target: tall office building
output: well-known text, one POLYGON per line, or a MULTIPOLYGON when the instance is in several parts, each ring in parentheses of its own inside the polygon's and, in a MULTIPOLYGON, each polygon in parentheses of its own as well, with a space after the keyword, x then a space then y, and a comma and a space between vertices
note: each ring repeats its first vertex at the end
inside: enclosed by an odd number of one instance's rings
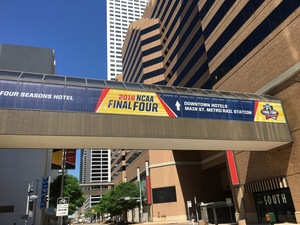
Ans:
POLYGON ((107 0, 106 3, 107 27, 107 80, 114 80, 117 75, 122 73, 122 47, 127 31, 128 27, 130 23, 137 20, 141 18, 142 16, 148 0, 107 0))
MULTIPOLYGON (((82 152, 81 166, 80 177, 80 184, 90 184, 92 185, 84 188, 85 191, 90 191, 96 188, 92 184, 96 184, 98 189, 98 183, 107 183, 111 181, 110 160, 111 159, 110 150, 96 149, 83 149, 82 152)), ((85 209, 88 209, 99 202, 100 198, 102 197, 101 194, 90 194, 86 196, 85 209)))
MULTIPOLYGON (((231 198, 236 221, 240 224, 251 223, 267 223, 270 218, 265 215, 274 215, 275 222, 300 222, 300 201, 298 188, 300 184, 299 150, 300 132, 299 101, 296 96, 300 95, 299 83, 300 79, 299 31, 300 21, 300 0, 276 1, 249 1, 155 0, 151 0, 146 8, 142 19, 130 25, 123 46, 123 81, 161 84, 171 86, 180 86, 272 95, 282 100, 286 115, 294 141, 288 145, 266 151, 234 151, 239 179, 238 185, 232 185, 225 151, 178 151, 166 150, 145 151, 133 158, 134 152, 125 150, 114 160, 112 175, 115 183, 125 180, 136 182, 136 168, 140 167, 141 177, 145 177, 146 171, 145 162, 149 162, 150 191, 152 195, 149 203, 144 203, 144 212, 153 221, 178 220, 187 219, 187 202, 197 196, 198 202, 216 202, 231 198)), ((227 207, 223 212, 218 214, 218 222, 231 222, 227 207)), ((212 213, 208 215, 209 223, 215 222, 212 213)), ((195 213, 195 207, 193 203, 189 211, 195 213)), ((225 141, 223 150, 228 150, 225 141)), ((219 97, 226 98, 220 91, 219 97)))

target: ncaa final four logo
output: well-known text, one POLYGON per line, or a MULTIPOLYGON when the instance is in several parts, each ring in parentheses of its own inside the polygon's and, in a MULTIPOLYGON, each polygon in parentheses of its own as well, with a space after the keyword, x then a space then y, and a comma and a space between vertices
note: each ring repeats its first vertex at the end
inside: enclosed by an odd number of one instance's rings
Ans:
POLYGON ((273 106, 269 104, 265 104, 264 106, 263 104, 263 110, 262 108, 261 112, 265 117, 268 121, 268 119, 272 119, 277 120, 279 114, 278 111, 275 110, 273 106))

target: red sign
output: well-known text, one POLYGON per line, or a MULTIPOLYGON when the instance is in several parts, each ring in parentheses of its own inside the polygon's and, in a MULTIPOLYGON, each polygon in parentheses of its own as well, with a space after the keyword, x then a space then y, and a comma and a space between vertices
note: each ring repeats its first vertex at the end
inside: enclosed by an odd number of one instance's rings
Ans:
POLYGON ((238 186, 240 183, 239 184, 239 179, 236 166, 234 157, 233 152, 232 150, 227 150, 226 152, 228 165, 231 178, 232 185, 234 186, 238 186))

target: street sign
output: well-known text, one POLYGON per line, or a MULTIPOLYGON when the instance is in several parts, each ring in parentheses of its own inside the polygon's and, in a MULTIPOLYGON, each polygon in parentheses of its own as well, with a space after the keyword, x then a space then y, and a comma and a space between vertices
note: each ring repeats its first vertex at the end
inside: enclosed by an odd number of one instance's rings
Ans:
POLYGON ((187 205, 189 209, 190 207, 191 209, 192 205, 191 201, 187 201, 187 205))
POLYGON ((49 179, 50 180, 48 176, 47 177, 43 177, 42 180, 41 196, 40 204, 40 208, 42 209, 47 208, 47 202, 48 204, 47 198, 49 186, 50 181, 49 183, 49 179))
POLYGON ((69 198, 67 197, 61 197, 57 199, 57 205, 56 216, 67 216, 68 214, 69 198))

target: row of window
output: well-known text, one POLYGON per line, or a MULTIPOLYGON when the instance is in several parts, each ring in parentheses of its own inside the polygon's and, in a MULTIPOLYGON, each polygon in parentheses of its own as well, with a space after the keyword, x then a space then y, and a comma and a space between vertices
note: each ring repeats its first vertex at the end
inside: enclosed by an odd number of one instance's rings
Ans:
POLYGON ((123 48, 112 46, 110 46, 110 49, 114 49, 117 50, 115 49, 120 50, 123 48))
POLYGON ((117 72, 112 74, 116 75, 122 72, 122 70, 120 69, 110 69, 111 72, 117 72))
MULTIPOLYGON (((209 62, 221 49, 222 49, 233 36, 254 13, 259 7, 263 2, 262 0, 258 0, 256 1, 249 1, 233 20, 218 38, 207 52, 209 62)), ((208 39, 210 32, 207 31, 207 27, 204 31, 204 37, 208 39)), ((226 4, 225 1, 223 5, 226 4)))
MULTIPOLYGON (((226 0, 228 1, 224 1, 220 8, 219 8, 215 14, 211 19, 206 27, 203 32, 204 34, 205 39, 207 39, 209 36, 218 25, 225 16, 235 2, 235 0, 226 0)), ((260 2, 260 0, 256 1, 253 2, 255 2, 254 5, 256 2, 260 2)), ((200 18, 203 20, 203 17, 200 18)))
POLYGON ((126 32, 122 30, 117 30, 113 29, 115 30, 109 30, 109 36, 112 37, 116 38, 121 37, 119 38, 123 37, 123 40, 125 38, 126 34, 126 32), (123 34, 122 36, 120 35, 123 34))
POLYGON ((216 82, 232 69, 236 65, 250 52, 268 36, 272 32, 290 15, 300 6, 300 1, 296 0, 287 0, 281 2, 266 18, 265 20, 261 22, 245 40, 226 58, 223 62, 212 74, 213 81, 216 82))
MULTIPOLYGON (((202 30, 200 26, 201 21, 199 12, 197 13, 194 18, 190 19, 190 24, 186 24, 182 23, 178 28, 168 44, 168 48, 169 47, 173 46, 176 39, 184 28, 184 26, 188 26, 187 30, 191 31, 195 27, 199 27, 196 33, 192 34, 193 36, 187 45, 187 39, 190 39, 191 33, 186 31, 181 37, 173 52, 168 55, 168 52, 164 53, 169 57, 165 57, 172 61, 173 61, 176 56, 177 58, 175 65, 171 68, 170 73, 171 75, 175 73, 180 69, 180 73, 175 81, 172 85, 179 85, 188 73, 191 76, 189 81, 184 85, 188 87, 192 87, 208 69, 208 64, 207 59, 201 66, 196 73, 191 74, 190 71, 200 65, 197 62, 206 52, 204 44, 200 42, 201 38, 203 34, 202 30), (191 56, 191 52, 195 52, 189 63, 183 64, 186 58, 191 56), (183 51, 182 46, 186 46, 183 51), (178 55, 179 51, 182 54, 178 55), (181 67, 186 66, 183 68, 181 67)), ((191 4, 187 11, 187 12, 184 16, 184 18, 188 19, 192 13, 195 5, 191 4)), ((172 23, 171 27, 175 26, 172 23)))
POLYGON ((98 166, 94 166, 93 164, 92 169, 92 170, 95 169, 102 169, 104 172, 107 168, 108 167, 105 168, 100 165, 98 166))
POLYGON ((119 45, 117 46, 122 46, 122 43, 114 42, 110 42, 110 46, 114 46, 119 45))
MULTIPOLYGON (((198 31, 190 42, 187 47, 181 54, 180 58, 176 60, 177 62, 171 70, 170 74, 168 76, 170 80, 172 76, 179 68, 188 56, 189 56, 193 49, 198 48, 198 51, 195 53, 191 63, 187 64, 185 68, 181 69, 182 71, 177 79, 173 85, 178 85, 189 72, 196 63, 199 58, 204 54, 205 54, 205 50, 204 46, 196 46, 196 44, 203 34, 201 28, 201 14, 204 17, 214 2, 215 1, 206 1, 202 10, 203 11, 197 13, 195 17, 191 20, 190 16, 192 15, 194 10, 197 8, 198 0, 192 0, 190 1, 185 1, 181 2, 177 1, 171 6, 172 1, 166 1, 166 7, 163 3, 162 5, 156 4, 152 13, 152 17, 159 17, 162 22, 165 18, 164 27, 169 27, 166 31, 165 37, 168 38, 172 32, 174 32, 174 27, 178 21, 191 21, 190 25, 185 23, 184 22, 180 23, 177 29, 170 39, 167 46, 165 48, 164 56, 169 58, 170 63, 176 57, 174 56, 178 57, 178 53, 181 49, 183 45, 186 45, 186 41, 190 34, 190 32, 185 32, 182 36, 181 34, 183 29, 188 25, 188 31, 192 31, 194 27, 199 27, 198 31), (168 49, 174 48, 174 42, 180 37, 179 43, 178 43, 173 52, 169 53, 168 49), (179 3, 181 5, 174 19, 171 19, 179 3), (170 13, 166 14, 166 10, 170 10, 170 13), (188 8, 185 14, 183 16, 183 12, 188 8), (163 8, 165 9, 163 12, 163 8)), ((192 77, 191 75, 190 81, 185 85, 190 86, 194 85, 197 80, 208 70, 208 65, 206 61, 198 70, 192 77)), ((152 74, 147 74, 144 78, 154 76, 163 71, 158 71, 153 72, 152 74)), ((165 84, 162 80, 160 83, 165 84)))
POLYGON ((144 9, 145 7, 141 5, 142 6, 140 6, 136 4, 135 5, 134 7, 132 3, 131 5, 130 2, 128 5, 124 5, 116 4, 114 6, 112 5, 109 6, 110 9, 114 9, 125 10, 133 8, 136 9, 144 9))
POLYGON ((93 178, 97 178, 101 177, 105 179, 108 177, 108 172, 106 173, 99 171, 95 171, 97 172, 93 173, 91 177, 93 178))
MULTIPOLYGON (((135 48, 138 43, 139 45, 140 37, 140 32, 136 30, 133 30, 131 34, 130 42, 129 43, 126 49, 125 50, 124 55, 124 59, 127 59, 128 58, 128 54, 133 53, 132 49, 137 49, 135 48)), ((126 67, 126 64, 124 64, 124 67, 126 67)))
MULTIPOLYGON (((178 11, 178 12, 175 17, 172 21, 172 23, 167 31, 166 35, 165 33, 166 38, 165 38, 164 42, 165 44, 166 40, 170 34, 174 29, 174 27, 178 20, 185 21, 187 21, 189 17, 192 13, 192 11, 196 9, 197 3, 196 1, 190 1, 188 2, 182 2, 178 11), (188 7, 188 9, 187 13, 183 16, 182 17, 183 10, 187 7, 188 7)), ((168 49, 170 49, 173 45, 176 39, 178 38, 179 34, 186 25, 185 23, 181 23, 179 27, 176 31, 175 33, 170 40, 168 46, 165 47, 164 57, 168 55, 168 49)), ((175 9, 177 6, 178 2, 172 6, 170 13, 168 15, 164 24, 164 27, 167 27, 169 22, 171 21, 171 17, 173 16, 175 9)), ((173 54, 170 61, 173 59, 178 52, 178 49, 182 46, 185 41, 185 40, 189 34, 189 32, 185 33, 186 38, 181 38, 181 43, 177 45, 177 47, 173 53, 173 54)), ((165 11, 161 13, 161 19, 162 21, 165 16, 165 11)), ((169 1, 167 7, 165 8, 170 8, 170 2, 172 1, 169 1)), ((198 25, 194 23, 190 27, 196 26, 198 25)), ((157 11, 160 12, 161 10, 157 11)), ((165 31, 166 30, 162 31, 165 32, 165 31)))
MULTIPOLYGON (((115 54, 114 52, 111 56, 111 58, 123 59, 122 58, 122 57, 118 55, 112 55, 115 54)), ((111 52, 113 52, 112 50, 111 52)), ((120 62, 122 62, 121 60, 120 62)))
POLYGON ((129 42, 128 47, 126 50, 124 54, 123 63, 123 70, 124 78, 122 79, 129 81, 128 78, 133 76, 136 74, 135 72, 138 66, 139 67, 141 64, 142 60, 139 53, 141 49, 140 44, 140 32, 135 31, 132 33, 132 37, 130 40, 130 44, 129 42), (134 68, 130 68, 130 65, 134 65, 135 63, 135 67, 134 68))
MULTIPOLYGON (((92 164, 93 166, 94 162, 102 161, 103 160, 107 160, 109 158, 94 158, 94 156, 92 160, 92 164)), ((104 164, 107 164, 107 162, 103 161, 103 165, 104 164)))
POLYGON ((127 28, 128 27, 128 23, 124 23, 122 24, 118 22, 113 22, 113 21, 109 23, 112 25, 123 26, 123 28, 126 27, 127 28))
POLYGON ((92 165, 103 165, 102 168, 107 168, 109 167, 104 165, 99 161, 97 162, 93 162, 92 165))
POLYGON ((116 21, 126 23, 128 23, 131 22, 125 19, 122 19, 122 20, 118 18, 116 18, 112 17, 108 19, 111 21, 116 21))
MULTIPOLYGON (((110 12, 121 12, 121 14, 127 14, 127 12, 131 12, 132 13, 134 12, 140 15, 142 14, 141 11, 142 10, 133 10, 133 8, 127 8, 129 9, 123 8, 122 9, 118 7, 112 8, 114 7, 110 7, 109 13, 110 12)), ((140 8, 134 7, 135 9, 139 9, 140 8)))
MULTIPOLYGON (((133 154, 128 158, 126 162, 126 166, 125 166, 121 166, 119 170, 118 170, 113 174, 112 175, 112 180, 117 176, 121 173, 119 172, 126 170, 126 167, 128 165, 134 161, 144 150, 136 150, 134 154, 133 154)), ((121 157, 120 157, 116 163, 111 170, 112 173, 113 171, 121 162, 125 160, 126 156, 125 155, 121 157)), ((127 153, 130 151, 126 152, 127 153)))
MULTIPOLYGON (((160 35, 151 36, 151 37, 146 39, 141 42, 140 41, 140 35, 142 34, 146 34, 155 30, 159 27, 159 24, 155 24, 145 29, 140 32, 135 32, 135 30, 132 34, 131 42, 129 43, 128 47, 125 52, 124 57, 124 62, 123 66, 124 72, 124 80, 130 81, 133 82, 137 82, 141 74, 142 70, 141 65, 142 59, 137 52, 130 51, 130 49, 141 49, 140 46, 141 44, 142 46, 160 39, 160 35), (136 63, 136 66, 133 68, 128 68, 131 63, 132 65, 132 61, 136 63), (129 79, 129 75, 133 78, 135 74, 137 74, 137 75, 133 81, 133 79, 129 79), (131 53, 131 55, 128 54, 131 53), (139 57, 138 59, 136 58, 139 57)), ((151 65, 158 63, 158 59, 154 59, 147 62, 146 61, 146 65, 143 65, 144 68, 151 65)), ((159 58, 160 63, 162 59, 163 58, 159 58)), ((142 53, 142 57, 146 55, 142 53)))
POLYGON ((90 177, 93 177, 98 176, 98 175, 103 173, 104 172, 108 173, 109 172, 109 168, 108 167, 104 168, 104 166, 102 169, 92 170, 90 170, 90 177))
MULTIPOLYGON (((285 19, 297 8, 299 7, 299 1, 295 0, 290 0, 286 1, 283 1, 252 33, 218 68, 211 77, 217 77, 217 80, 223 76, 232 68, 277 27, 285 19)), ((234 0, 230 0, 228 1, 224 1, 203 32, 201 30, 201 19, 203 19, 209 11, 214 1, 206 1, 204 6, 192 21, 188 30, 192 30, 196 25, 200 28, 188 46, 184 51, 179 59, 177 59, 178 63, 172 69, 171 74, 177 71, 186 57, 190 54, 191 50, 195 48, 195 44, 202 35, 207 39, 209 36, 218 25, 225 15, 235 2, 234 0)), ((251 16, 263 2, 262 0, 256 1, 249 1, 224 32, 220 36, 207 52, 209 61, 217 54, 230 39, 251 16)), ((168 1, 167 6, 156 4, 152 16, 155 17, 159 17, 162 22, 165 16, 167 17, 163 27, 167 27, 173 13, 177 4, 174 4, 168 16, 165 11, 162 11, 163 8, 170 10, 171 4, 172 1, 168 1)), ((166 36, 169 36, 180 16, 181 21, 188 21, 188 18, 192 13, 198 1, 194 0, 191 4, 186 14, 182 16, 182 12, 187 2, 184 3, 179 10, 177 17, 173 20, 167 32, 166 36)), ((178 85, 181 81, 189 72, 191 68, 201 55, 205 54, 205 49, 200 46, 199 50, 200 52, 196 54, 189 64, 185 67, 176 81, 173 85, 178 85)), ((208 71, 208 62, 204 62, 206 63, 199 69, 200 75, 197 73, 191 78, 187 85, 188 86, 193 85, 198 80, 200 76, 208 71)), ((178 56, 179 49, 183 46, 190 32, 187 32, 182 35, 180 41, 174 51, 170 55, 169 60, 172 61, 176 55, 178 56)), ((178 37, 184 26, 188 25, 182 22, 171 39, 166 49, 170 49, 178 37)), ((153 76, 162 71, 154 71, 151 73, 146 75, 145 78, 153 76)), ((208 85, 212 85, 211 80, 205 84, 208 85)), ((168 51, 163 54, 168 56, 168 51)))
POLYGON ((140 15, 139 17, 127 16, 124 15, 122 16, 118 14, 111 14, 110 12, 109 16, 112 17, 126 18, 130 20, 129 22, 134 22, 132 21, 140 19, 140 15))
MULTIPOLYGON (((153 65, 158 64, 158 63, 163 61, 163 59, 161 56, 156 58, 154 58, 148 61, 144 62, 143 61, 143 65, 141 65, 142 59, 142 57, 139 57, 139 59, 137 59, 137 53, 132 60, 131 58, 129 61, 137 62, 135 67, 130 69, 130 67, 128 71, 126 71, 126 74, 137 74, 135 80, 130 80, 133 82, 137 82, 137 79, 139 79, 143 68, 145 68, 153 65), (137 72, 138 68, 140 70, 137 72)), ((146 77, 149 76, 156 74, 157 75, 159 75, 155 73, 158 71, 153 71, 149 73, 143 75, 143 80, 148 78, 146 77)), ((124 73, 125 75, 125 72, 124 73)))
POLYGON ((101 177, 93 178, 92 177, 91 182, 96 182, 94 181, 99 182, 106 182, 110 179, 107 178, 108 176, 108 174, 106 174, 107 177, 99 176, 101 177))
POLYGON ((136 0, 135 1, 131 0, 122 1, 118 0, 114 0, 113 2, 111 0, 109 4, 112 5, 113 5, 114 2, 115 5, 121 5, 117 3, 121 3, 123 4, 127 5, 125 4, 130 5, 134 5, 132 4, 139 6, 137 5, 141 5, 145 6, 148 1, 136 0))

